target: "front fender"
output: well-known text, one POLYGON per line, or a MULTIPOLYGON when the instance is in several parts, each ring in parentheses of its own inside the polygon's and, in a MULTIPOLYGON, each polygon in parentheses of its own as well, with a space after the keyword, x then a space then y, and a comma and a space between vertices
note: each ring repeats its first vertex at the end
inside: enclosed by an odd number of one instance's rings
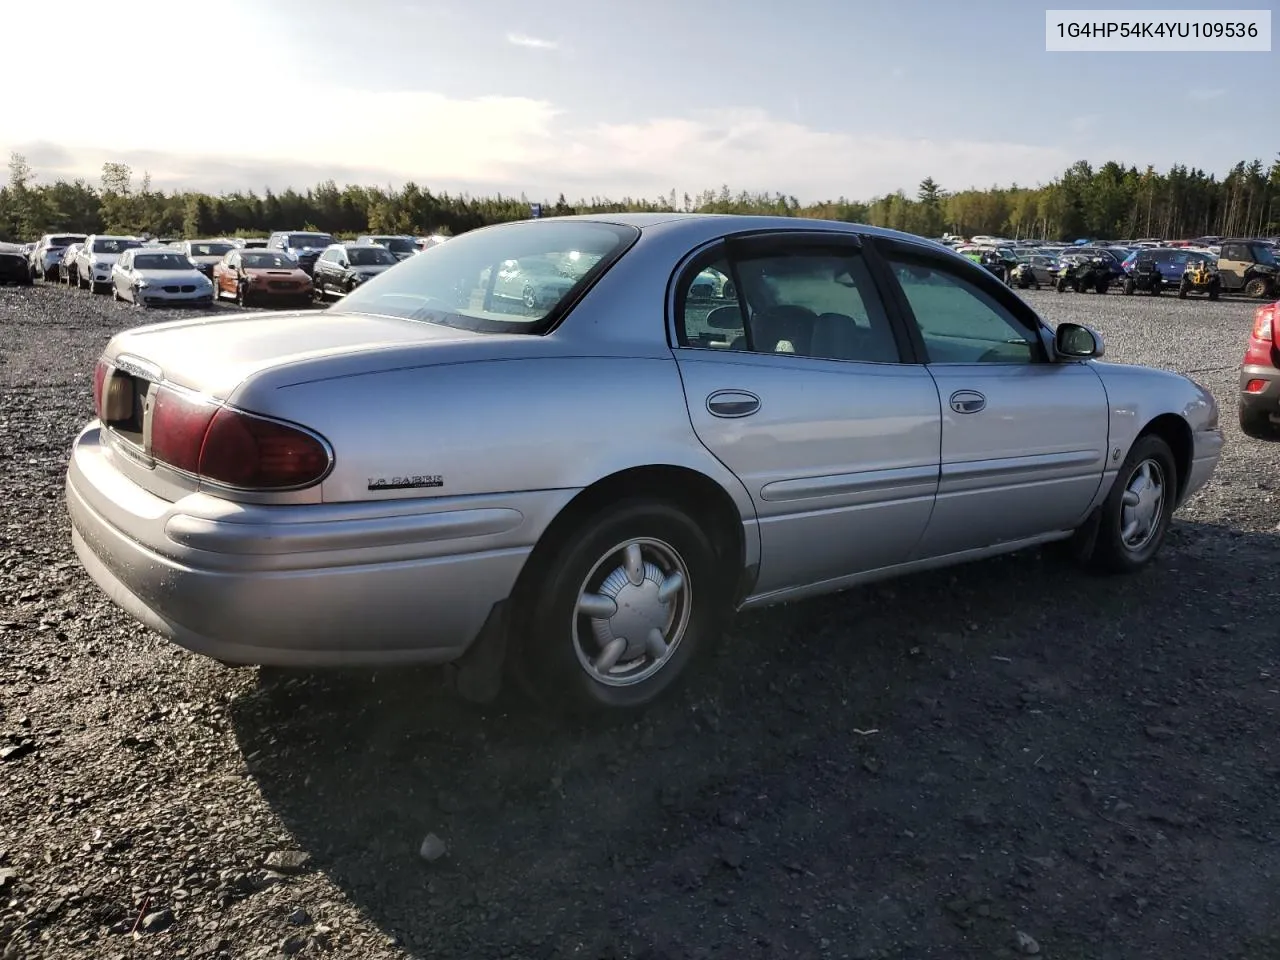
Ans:
POLYGON ((1098 361, 1090 363, 1102 381, 1109 403, 1109 438, 1108 471, 1102 489, 1109 490, 1111 480, 1138 436, 1158 417, 1169 415, 1177 416, 1190 428, 1192 442, 1192 461, 1215 458, 1223 443, 1219 427, 1219 408, 1211 392, 1187 377, 1168 371, 1147 367, 1098 361))

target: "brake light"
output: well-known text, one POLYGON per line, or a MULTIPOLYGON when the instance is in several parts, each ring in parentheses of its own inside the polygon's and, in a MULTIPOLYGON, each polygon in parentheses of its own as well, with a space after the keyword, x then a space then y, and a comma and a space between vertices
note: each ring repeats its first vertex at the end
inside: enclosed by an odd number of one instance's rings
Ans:
POLYGON ((1255 322, 1242 364, 1251 366, 1266 365, 1280 367, 1280 303, 1273 303, 1256 308, 1255 322))
POLYGON ((209 481, 233 487, 266 490, 306 487, 322 480, 333 462, 326 442, 301 427, 241 411, 183 391, 162 387, 156 393, 151 418, 151 456, 159 461, 209 481))
POLYGON ((1255 323, 1252 335, 1254 339, 1266 342, 1275 342, 1277 321, 1280 310, 1277 309, 1280 303, 1273 303, 1258 307, 1255 313, 1255 323))
POLYGON ((260 489, 294 488, 316 483, 327 474, 332 460, 327 446, 313 434, 283 422, 259 417, 221 406, 214 415, 201 451, 199 473, 203 477, 233 486, 260 489))
POLYGON ((199 474, 200 455, 204 439, 217 408, 215 404, 193 395, 163 387, 156 391, 151 417, 151 457, 178 469, 194 474, 199 474))

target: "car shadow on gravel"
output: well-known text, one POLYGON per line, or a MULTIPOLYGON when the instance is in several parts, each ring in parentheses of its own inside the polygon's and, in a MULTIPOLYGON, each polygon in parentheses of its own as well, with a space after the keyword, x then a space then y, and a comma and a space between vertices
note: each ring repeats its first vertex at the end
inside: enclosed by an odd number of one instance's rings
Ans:
POLYGON ((1279 537, 1181 521, 1158 565, 1135 576, 1102 580, 1034 551, 739 617, 719 653, 684 693, 626 726, 562 728, 521 707, 472 708, 443 693, 436 671, 320 675, 257 689, 232 707, 236 736, 263 794, 313 862, 372 920, 416 956, 899 956, 1013 956, 1022 931, 1054 956, 1169 957, 1212 944, 1217 956, 1280 947, 1280 891, 1271 868, 1280 831, 1280 766, 1273 751, 1280 700, 1280 638, 1259 597, 1280 595, 1279 537), (418 855, 428 832, 442 838, 449 852, 430 864, 418 855))

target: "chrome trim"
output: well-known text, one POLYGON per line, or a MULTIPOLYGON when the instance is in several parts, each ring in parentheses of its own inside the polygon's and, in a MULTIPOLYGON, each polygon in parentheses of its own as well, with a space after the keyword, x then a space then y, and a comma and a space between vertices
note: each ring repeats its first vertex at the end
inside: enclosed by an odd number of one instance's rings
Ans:
POLYGON ((1067 452, 973 461, 945 462, 941 465, 941 477, 942 481, 1012 476, 1028 471, 1040 471, 1057 467, 1083 467, 1100 464, 1104 456, 1103 451, 1071 451, 1067 452))
POLYGON ((175 543, 195 549, 226 554, 275 555, 342 550, 461 539, 506 533, 517 528, 526 519, 519 510, 508 508, 475 508, 423 514, 301 522, 252 522, 222 521, 180 514, 172 516, 165 525, 165 534, 175 543))
POLYGON ((161 383, 163 379, 163 374, 159 367, 154 364, 131 355, 122 354, 107 360, 110 365, 130 375, 135 376, 153 383, 161 383))
POLYGON ((935 485, 940 477, 937 465, 928 465, 786 480, 770 482, 760 489, 761 500, 773 502, 795 501, 823 497, 891 490, 900 494, 886 501, 915 499, 920 495, 919 485, 935 485))

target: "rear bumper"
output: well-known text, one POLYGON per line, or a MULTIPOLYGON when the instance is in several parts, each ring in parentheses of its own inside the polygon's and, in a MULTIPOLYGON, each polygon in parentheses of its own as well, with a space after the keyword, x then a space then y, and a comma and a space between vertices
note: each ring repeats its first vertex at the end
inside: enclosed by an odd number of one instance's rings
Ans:
POLYGON ((1251 413, 1264 411, 1270 414, 1273 420, 1280 420, 1280 369, 1270 366, 1242 365, 1239 381, 1240 401, 1240 408, 1251 413), (1245 387, 1251 380, 1264 380, 1266 385, 1260 392, 1246 392, 1245 387))
POLYGON ((2 258, 0 262, 0 282, 26 281, 30 276, 30 266, 27 261, 14 258, 2 258))
POLYGON ((494 605, 508 597, 539 533, 572 491, 549 491, 511 496, 500 506, 469 497, 340 504, 251 505, 193 492, 173 503, 153 495, 119 472, 95 422, 76 439, 65 486, 74 547, 88 573, 115 603, 136 619, 189 650, 232 663, 302 666, 375 665, 393 663, 444 663, 458 658, 479 634, 494 605))

